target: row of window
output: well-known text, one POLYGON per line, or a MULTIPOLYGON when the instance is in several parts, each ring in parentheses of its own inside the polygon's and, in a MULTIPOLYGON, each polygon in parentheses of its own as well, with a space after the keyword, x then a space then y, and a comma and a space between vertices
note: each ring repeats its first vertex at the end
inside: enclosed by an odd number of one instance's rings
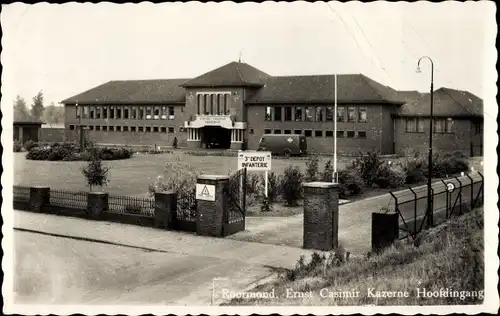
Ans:
MULTIPOLYGON (((429 119, 425 118, 407 118, 405 122, 406 122, 405 127, 405 131, 408 133, 424 133, 424 122, 429 121, 429 119)), ((434 133, 453 133, 453 129, 454 123, 453 119, 449 118, 445 119, 436 118, 438 119, 434 119, 434 123, 433 130, 434 133)))
MULTIPOLYGON (((105 126, 95 125, 89 125, 85 128, 92 131, 104 131, 129 132, 127 131, 134 132, 147 132, 172 133, 176 132, 174 127, 169 127, 147 126, 109 126, 103 125, 105 126)), ((69 125, 69 130, 75 130, 76 126, 74 125, 69 125)))
POLYGON ((201 93, 197 95, 197 114, 208 115, 229 115, 229 107, 228 103, 230 95, 230 92, 226 92, 222 93, 201 93))
MULTIPOLYGON (((270 121, 293 121, 326 122, 333 121, 334 115, 334 106, 267 106, 266 109, 265 120, 270 121)), ((337 108, 337 122, 367 122, 367 109, 363 106, 341 106, 337 108)))
MULTIPOLYGON (((265 129, 265 134, 290 134, 303 135, 307 137, 322 137, 333 137, 334 131, 329 130, 325 131, 321 130, 293 130, 293 134, 291 130, 284 130, 276 129, 273 131, 270 129, 265 129)), ((338 138, 366 138, 366 131, 340 131, 338 130, 336 134, 338 138)), ((250 132, 252 135, 252 130, 250 132)))
POLYGON ((166 119, 173 120, 175 117, 175 107, 171 106, 118 106, 82 105, 78 106, 77 117, 81 115, 81 118, 86 119, 166 119))

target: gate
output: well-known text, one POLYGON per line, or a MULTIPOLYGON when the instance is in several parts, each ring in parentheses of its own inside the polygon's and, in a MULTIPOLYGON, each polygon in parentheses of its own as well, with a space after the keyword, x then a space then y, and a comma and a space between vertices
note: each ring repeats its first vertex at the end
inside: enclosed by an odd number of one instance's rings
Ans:
MULTIPOLYGON (((431 206, 433 217, 433 226, 437 225, 447 220, 453 216, 458 216, 468 212, 474 208, 483 204, 484 194, 484 180, 483 176, 479 171, 462 177, 455 177, 435 183, 431 186, 431 206)), ((427 186, 423 186, 416 188, 409 187, 407 190, 396 192, 389 192, 394 202, 394 207, 393 211, 399 215, 400 221, 400 238, 406 238, 410 236, 414 239, 420 231, 426 228, 427 220, 429 215, 427 211, 427 186)))
POLYGON ((226 188, 227 200, 228 204, 224 207, 223 222, 223 236, 227 236, 245 230, 246 200, 247 172, 246 168, 237 171, 237 172, 230 176, 228 187, 226 188))

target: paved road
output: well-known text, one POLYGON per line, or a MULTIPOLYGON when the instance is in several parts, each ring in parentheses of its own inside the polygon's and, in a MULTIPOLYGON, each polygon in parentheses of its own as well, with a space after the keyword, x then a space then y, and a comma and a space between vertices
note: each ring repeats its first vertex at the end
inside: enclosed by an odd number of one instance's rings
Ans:
POLYGON ((292 268, 301 255, 310 256, 311 252, 299 248, 244 242, 226 239, 201 237, 191 234, 121 224, 91 221, 43 214, 15 211, 14 226, 20 229, 15 231, 15 294, 17 303, 91 304, 129 304, 210 305, 213 278, 229 278, 222 284, 232 289, 245 289, 253 282, 271 275, 274 268, 292 268), (47 234, 84 238, 91 238, 116 244, 112 245, 63 237, 56 237, 47 234), (26 230, 41 232, 34 233, 26 230))

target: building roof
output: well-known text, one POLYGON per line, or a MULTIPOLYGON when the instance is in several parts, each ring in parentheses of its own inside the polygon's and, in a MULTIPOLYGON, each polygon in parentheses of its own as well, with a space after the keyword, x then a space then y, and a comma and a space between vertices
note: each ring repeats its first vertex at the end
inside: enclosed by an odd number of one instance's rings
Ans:
MULTIPOLYGON (((260 89, 253 95, 249 98, 248 103, 271 103, 334 102, 335 96, 335 75, 312 75, 310 76, 292 76, 270 77, 266 80, 264 87, 260 89)), ((338 90, 337 101, 340 103, 344 102, 369 103, 401 103, 395 90, 389 87, 383 85, 361 74, 342 74, 337 76, 337 84, 338 90)))
POLYGON ((93 104, 98 103, 102 104, 125 103, 130 103, 134 104, 141 103, 181 103, 185 102, 185 90, 180 85, 190 79, 164 79, 162 80, 139 80, 111 81, 64 100, 60 103, 67 104, 74 104, 77 102, 80 104, 93 104))
MULTIPOLYGON (((441 88, 434 91, 434 99, 433 114, 437 116, 447 116, 451 117, 458 116, 474 116, 483 117, 483 100, 469 92, 447 88, 441 88)), ((413 115, 418 116, 429 116, 430 112, 430 93, 421 93, 414 91, 402 91, 398 93, 403 101, 406 103, 398 109, 395 114, 402 116, 409 116, 413 115)))
POLYGON ((40 126, 45 123, 40 120, 34 119, 28 120, 24 120, 20 119, 22 120, 15 120, 13 121, 13 125, 36 125, 40 126))
POLYGON ((232 62, 186 82, 181 86, 188 87, 260 87, 264 85, 264 81, 270 76, 262 71, 245 63, 239 62, 232 62))

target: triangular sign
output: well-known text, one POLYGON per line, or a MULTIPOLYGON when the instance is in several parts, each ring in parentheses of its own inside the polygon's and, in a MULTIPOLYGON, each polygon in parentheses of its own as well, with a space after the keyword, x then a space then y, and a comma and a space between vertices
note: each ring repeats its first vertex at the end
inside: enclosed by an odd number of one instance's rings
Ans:
POLYGON ((205 185, 203 189, 202 190, 201 194, 204 195, 209 196, 210 194, 208 189, 206 185, 205 185))

